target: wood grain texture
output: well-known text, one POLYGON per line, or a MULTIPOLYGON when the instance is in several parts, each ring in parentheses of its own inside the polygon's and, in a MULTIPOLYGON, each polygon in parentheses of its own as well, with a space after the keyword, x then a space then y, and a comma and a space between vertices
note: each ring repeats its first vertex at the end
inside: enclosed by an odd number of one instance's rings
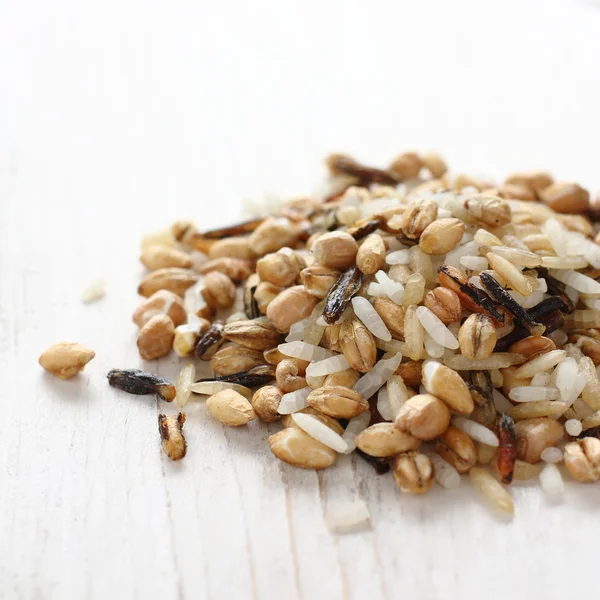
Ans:
POLYGON ((463 481, 463 489, 415 498, 399 494, 389 476, 378 476, 356 456, 342 457, 334 468, 319 474, 297 470, 275 460, 265 442, 278 425, 226 429, 209 417, 201 400, 191 402, 185 429, 190 451, 183 462, 173 465, 161 452, 156 422, 158 410, 175 411, 149 398, 128 396, 109 388, 104 375, 113 367, 143 367, 172 378, 179 368, 175 358, 143 364, 135 351, 136 329, 131 320, 141 268, 137 261, 141 235, 180 218, 193 217, 201 227, 226 223, 240 213, 240 200, 267 191, 289 194, 308 192, 321 173, 320 157, 339 148, 383 165, 394 153, 408 148, 441 149, 456 168, 500 175, 518 168, 546 167, 593 188, 600 185, 598 172, 600 12, 592 3, 559 1, 453 2, 238 2, 42 1, 3 2, 0 8, 0 366, 3 379, 0 457, 0 597, 10 599, 106 598, 343 600, 481 598, 562 598, 589 591, 587 577, 596 571, 600 487, 568 486, 564 504, 549 504, 535 484, 514 486, 517 516, 507 523, 490 512, 463 481), (36 359, 50 343, 74 339, 95 349, 97 356, 80 376, 64 383, 41 372, 36 359), (374 529, 341 537, 328 532, 325 515, 341 503, 359 498, 368 503, 374 529), (108 280, 107 298, 88 307, 78 300, 85 286, 101 276, 108 280), (554 557, 562 563, 559 570, 545 562, 554 557))

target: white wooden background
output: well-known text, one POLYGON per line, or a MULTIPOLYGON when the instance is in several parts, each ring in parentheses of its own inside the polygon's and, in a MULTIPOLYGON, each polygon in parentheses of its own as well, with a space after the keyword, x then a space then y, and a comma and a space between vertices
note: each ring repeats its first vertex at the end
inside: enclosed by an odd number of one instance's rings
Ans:
MULTIPOLYGON (((402 149, 440 149, 457 169, 501 175, 517 168, 545 167, 599 189, 600 9, 597 2, 572 0, 434 1, 307 0, 231 2, 128 0, 1 0, 0 5, 0 309, 0 597, 12 599, 120 598, 337 599, 558 598, 593 593, 598 561, 600 487, 569 486, 564 504, 551 505, 536 486, 513 486, 518 514, 508 523, 488 511, 469 489, 414 498, 399 493, 389 477, 377 477, 365 463, 349 458, 323 474, 295 470, 273 459, 264 441, 277 426, 226 429, 209 418, 201 401, 189 406, 186 430, 190 452, 181 464, 171 464, 160 452, 156 419, 159 407, 154 399, 119 394, 107 386, 105 375, 111 367, 139 367, 132 315, 141 268, 136 261, 141 234, 187 216, 206 227, 236 219, 242 199, 268 191, 283 194, 307 192, 322 173, 321 156, 340 149, 381 165, 402 149), (41 372, 36 359, 49 344, 62 340, 77 340, 94 348, 98 356, 77 379, 63 383, 41 372), (329 533, 323 516, 339 502, 363 498, 373 515, 374 530, 340 538, 329 533), (81 289, 100 276, 108 279, 107 299, 90 307, 80 304, 81 289)), ((170 377, 177 371, 176 361, 163 360, 146 366, 170 377)))

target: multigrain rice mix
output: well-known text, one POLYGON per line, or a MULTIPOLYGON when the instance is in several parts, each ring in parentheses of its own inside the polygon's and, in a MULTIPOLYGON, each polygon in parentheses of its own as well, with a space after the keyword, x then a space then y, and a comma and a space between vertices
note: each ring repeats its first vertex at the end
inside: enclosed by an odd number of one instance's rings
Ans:
MULTIPOLYGON (((203 395, 211 416, 228 426, 243 426, 253 420, 282 423, 282 430, 268 438, 269 449, 277 459, 304 469, 325 469, 352 451, 382 473, 390 472, 402 493, 425 493, 435 485, 454 490, 467 472, 474 487, 501 510, 514 511, 509 485, 539 476, 540 486, 551 496, 563 491, 562 466, 577 481, 596 482, 600 479, 600 264, 595 207, 590 204, 588 192, 575 183, 556 182, 545 172, 518 173, 498 185, 463 175, 450 176, 439 155, 407 153, 396 158, 388 169, 374 169, 338 153, 327 158, 329 177, 320 196, 293 198, 271 214, 225 228, 201 232, 188 222, 176 222, 170 229, 143 239, 141 260, 149 271, 137 289, 145 299, 134 315, 140 355, 149 361, 174 352, 186 362, 175 386, 179 408, 203 395), (196 382, 195 367, 197 360, 209 362, 215 376, 196 382)), ((184 415, 177 417, 159 416, 162 445, 174 460, 185 456, 184 415)), ((136 394, 169 384, 137 372, 112 372, 111 384, 136 394)))

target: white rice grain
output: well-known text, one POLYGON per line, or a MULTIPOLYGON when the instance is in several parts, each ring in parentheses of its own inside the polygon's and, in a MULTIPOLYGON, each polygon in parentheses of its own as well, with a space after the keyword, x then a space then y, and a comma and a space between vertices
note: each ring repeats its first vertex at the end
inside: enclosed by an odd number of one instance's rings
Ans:
POLYGON ((481 290, 485 290, 484 289, 483 285, 479 276, 472 276, 468 279, 468 283, 476 287, 481 290))
POLYGON ((544 462, 549 463, 560 463, 563 459, 563 453, 559 448, 555 447, 548 447, 543 450, 541 454, 541 458, 544 462))
POLYGON ((315 345, 300 341, 294 341, 292 342, 283 343, 278 346, 278 350, 283 354, 290 357, 308 361, 320 361, 330 357, 334 356, 334 353, 324 348, 319 347, 315 345))
POLYGON ((533 291, 531 286, 524 276, 520 269, 509 261, 494 253, 494 249, 491 250, 486 256, 490 265, 508 284, 511 288, 524 296, 530 295, 533 291))
POLYGON ((560 497, 564 492, 564 482, 559 469, 556 464, 551 463, 547 463, 539 474, 539 478, 542 489, 551 497, 560 497))
POLYGON ((400 250, 389 253, 386 258, 386 263, 389 265, 398 265, 396 264, 408 265, 410 261, 410 253, 408 249, 403 249, 405 250, 400 250))
MULTIPOLYGON (((582 297, 581 299, 584 305, 589 309, 595 310, 596 311, 600 311, 600 298, 598 297, 582 297)), ((562 331, 560 330, 555 330, 558 331, 562 331)))
POLYGON ((487 259, 484 257, 473 256, 469 255, 470 256, 464 256, 460 258, 460 265, 465 268, 470 270, 477 271, 481 271, 487 269, 489 265, 487 259))
POLYGON ((563 350, 554 350, 540 355, 528 361, 516 370, 514 376, 518 378, 525 378, 532 377, 537 374, 548 370, 554 367, 566 358, 566 352, 563 350))
POLYGON ((431 336, 436 342, 446 348, 457 349, 459 346, 458 340, 440 319, 430 310, 426 307, 420 305, 416 310, 416 315, 423 327, 431 336))
POLYGON ((549 269, 580 269, 588 267, 588 262, 583 257, 563 256, 551 257, 553 256, 544 256, 542 259, 542 265, 549 269))
POLYGON ((280 414, 291 414, 303 409, 308 406, 307 398, 313 390, 308 385, 307 387, 291 392, 284 394, 281 399, 277 412, 280 414))
POLYGON ((436 273, 433 268, 431 257, 423 252, 417 244, 410 249, 410 260, 409 265, 414 273, 420 273, 425 278, 426 282, 431 282, 435 281, 436 273))
POLYGON ((103 298, 106 294, 106 281, 102 279, 96 281, 91 284, 83 291, 81 299, 83 303, 89 304, 97 301, 103 298))
POLYGON ((204 382, 193 383, 190 387, 191 392, 196 394, 210 396, 215 394, 224 390, 232 390, 239 393, 248 399, 252 398, 252 391, 247 387, 237 384, 227 382, 215 381, 208 381, 204 382))
POLYGON ((595 411, 600 409, 600 381, 595 367, 593 362, 590 357, 585 356, 579 360, 579 375, 586 380, 582 393, 582 399, 589 407, 595 411))
POLYGON ((574 383, 578 373, 578 367, 576 361, 572 358, 565 358, 555 369, 556 376, 555 381, 560 393, 560 397, 562 401, 571 403, 578 397, 574 395, 574 383))
POLYGON ((354 390, 365 398, 370 398, 383 385, 387 382, 397 369, 402 359, 402 354, 398 353, 388 358, 384 358, 377 362, 371 371, 361 377, 354 386, 354 390))
POLYGON ((323 299, 313 310, 310 316, 307 320, 307 323, 303 333, 302 341, 317 346, 319 345, 323 336, 326 327, 319 324, 317 322, 322 312, 325 302, 323 299))
POLYGON ((404 294, 404 286, 400 283, 391 279, 384 271, 380 270, 376 272, 375 277, 378 283, 383 286, 389 299, 401 305, 404 294))
POLYGON ((579 436, 583 430, 581 421, 577 419, 570 419, 565 422, 565 429, 569 436, 575 437, 579 436))
POLYGON ((393 375, 387 382, 388 401, 393 420, 396 417, 402 406, 409 398, 409 391, 400 375, 393 375))
POLYGON ((308 434, 315 439, 339 453, 343 453, 347 450, 348 446, 341 436, 335 432, 329 427, 310 414, 298 413, 293 413, 292 418, 297 425, 308 434))
POLYGON ((510 513, 514 513, 514 504, 507 490, 485 469, 478 467, 472 467, 469 472, 470 480, 475 489, 481 493, 495 506, 501 510, 510 513))
POLYGON ((551 387, 554 385, 549 385, 551 381, 551 375, 548 373, 538 373, 530 380, 530 385, 535 387, 538 386, 543 387, 547 386, 551 387))
POLYGON ((175 399, 179 407, 183 407, 188 401, 192 392, 191 388, 195 379, 196 369, 194 363, 187 363, 180 371, 177 378, 175 386, 176 388, 176 395, 175 399))
POLYGON ((430 336, 428 332, 425 332, 424 340, 424 344, 425 350, 430 358, 440 358, 444 355, 445 349, 442 345, 437 342, 430 336))
POLYGON ((377 396, 377 409, 382 418, 386 421, 392 421, 393 417, 388 398, 388 391, 387 386, 382 386, 379 390, 377 396))
POLYGON ((312 362, 306 369, 306 374, 313 377, 334 373, 348 369, 350 366, 344 355, 340 354, 316 362, 312 362))
POLYGON ((479 423, 470 420, 463 417, 456 416, 452 418, 452 425, 459 429, 469 436, 473 440, 478 441, 489 446, 496 447, 500 446, 498 438, 494 432, 479 423))
POLYGON ((471 241, 461 245, 447 253, 444 259, 444 264, 458 268, 461 268, 461 260, 465 257, 477 257, 480 247, 479 241, 471 241))
POLYGON ((327 513, 327 523, 329 528, 332 533, 342 534, 364 529, 371 526, 371 516, 367 506, 363 501, 359 500, 354 502, 339 505, 327 513))
POLYGON ((369 426, 371 418, 371 414, 369 410, 359 415, 350 419, 342 436, 342 438, 347 445, 347 450, 343 453, 347 454, 351 453, 356 447, 355 440, 358 435, 369 426))
MULTIPOLYGON (((531 252, 528 247, 518 236, 508 234, 503 236, 502 240, 504 244, 508 247, 520 250, 527 252, 531 252)), ((537 232, 540 229, 534 226, 533 226, 537 232)))
POLYGON ((511 389, 509 395, 510 399, 516 402, 522 403, 527 402, 533 402, 547 400, 556 400, 559 396, 559 391, 553 387, 516 386, 511 389))
POLYGON ((474 236, 474 240, 483 246, 502 246, 503 242, 497 237, 485 229, 479 228, 474 236))
POLYGON ((565 235, 567 242, 567 255, 582 255, 588 263, 594 268, 600 268, 600 246, 580 233, 567 231, 565 235))
POLYGON ((460 485, 461 479, 457 470, 436 453, 430 453, 428 455, 432 463, 434 471, 434 476, 437 483, 442 487, 446 489, 457 489, 460 485))
POLYGON ((202 291, 204 287, 204 282, 202 277, 198 282, 186 290, 184 294, 184 307, 187 314, 191 313, 198 314, 201 310, 206 310, 208 306, 202 295, 202 291))
POLYGON ((600 283, 597 281, 581 273, 571 270, 554 269, 550 271, 550 275, 557 279, 568 286, 581 293, 596 296, 600 296, 600 283))
POLYGON ((308 317, 291 325, 289 332, 285 339, 286 342, 301 341, 303 340, 303 334, 306 327, 308 323, 308 317))
POLYGON ((533 268, 542 265, 542 258, 536 254, 530 251, 525 246, 525 249, 511 247, 509 246, 495 246, 489 250, 512 263, 512 264, 529 268, 533 268))
POLYGON ((370 296, 375 297, 387 297, 387 288, 381 284, 376 282, 371 282, 367 288, 367 292, 370 296))
POLYGON ((538 290, 533 291, 529 296, 525 296, 513 290, 507 290, 511 297, 519 304, 525 309, 531 308, 541 302, 544 298, 544 293, 538 290))
POLYGON ((367 299, 359 296, 353 298, 351 302, 356 316, 374 336, 383 340, 388 341, 392 339, 391 333, 390 332, 381 318, 367 299))
POLYGON ((559 257, 564 257, 568 255, 567 245, 566 230, 558 220, 554 218, 550 218, 542 225, 543 229, 547 235, 554 250, 559 257))
POLYGON ((417 305, 422 302, 425 292, 426 283, 424 277, 419 273, 414 273, 409 276, 406 283, 402 302, 403 306, 407 307, 411 305, 417 305))

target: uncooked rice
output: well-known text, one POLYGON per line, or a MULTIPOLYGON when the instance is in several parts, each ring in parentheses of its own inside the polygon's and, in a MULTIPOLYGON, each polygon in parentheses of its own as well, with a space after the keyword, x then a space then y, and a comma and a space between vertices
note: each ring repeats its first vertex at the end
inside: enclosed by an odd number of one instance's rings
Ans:
POLYGON ((545 493, 552 498, 556 498, 562 496, 564 493, 565 488, 563 479, 559 469, 555 463, 546 463, 539 475, 540 484, 545 493))
POLYGON ((374 336, 385 341, 390 341, 392 337, 390 332, 379 315, 367 299, 358 296, 352 299, 352 304, 356 317, 363 322, 363 323, 374 336))
POLYGON ((366 504, 361 500, 353 502, 339 505, 331 509, 327 514, 327 523, 331 532, 341 534, 353 532, 362 529, 371 527, 371 515, 366 504))
POLYGON ((549 463, 557 463, 563 461, 563 453, 559 448, 555 447, 548 447, 543 450, 541 454, 541 458, 544 462, 549 463))
MULTIPOLYGON (((565 488, 559 468, 564 445, 600 426, 600 382, 596 363, 600 362, 600 247, 598 212, 569 202, 561 206, 503 197, 516 187, 428 171, 428 160, 413 153, 401 157, 389 169, 377 169, 340 154, 328 157, 329 176, 314 196, 255 203, 256 219, 200 233, 190 222, 150 235, 142 241, 145 250, 153 246, 169 247, 162 255, 181 260, 192 268, 178 266, 148 272, 139 288, 154 318, 142 326, 137 340, 140 355, 150 361, 166 356, 173 345, 171 325, 186 334, 192 352, 178 344, 185 361, 175 385, 157 379, 181 408, 209 395, 208 412, 225 425, 241 426, 254 420, 249 434, 256 433, 257 420, 283 421, 285 428, 268 439, 274 458, 307 469, 335 468, 334 463, 353 452, 352 462, 365 460, 379 472, 397 468, 399 464, 430 464, 438 486, 450 490, 460 486, 461 472, 469 472, 471 483, 494 505, 507 512, 515 510, 508 489, 539 474, 540 485, 550 496, 559 497, 565 488), (458 412, 452 405, 451 429, 429 439, 407 456, 369 456, 361 438, 384 431, 394 437, 415 406, 415 420, 421 417, 419 399, 404 405, 428 387, 440 396, 436 406, 455 400, 474 408, 458 412), (544 463, 528 464, 522 460, 526 422, 535 417, 561 426, 565 440, 553 441, 540 455, 544 463), (487 316, 496 330, 487 352, 471 350, 482 341, 459 330, 467 318, 476 313, 487 316), (447 394, 428 383, 435 361, 456 372, 447 374, 447 394), (471 462, 451 448, 454 438, 478 445, 471 462), (208 361, 214 376, 195 382, 196 360, 208 361), (439 245, 453 249, 444 254, 426 254, 436 250, 423 232, 439 231, 439 245), (459 219, 459 235, 447 238, 439 219, 459 219), (174 293, 162 304, 153 294, 164 289, 174 293), (405 180, 401 165, 416 164, 415 171, 405 180), (360 438, 357 451, 356 438, 372 424, 376 427, 360 438)), ((370 523, 370 515, 362 501, 331 509, 326 518, 332 531, 341 532, 370 523)), ((393 471, 401 491, 427 491, 432 483, 393 471)), ((134 393, 154 392, 151 375, 139 373, 134 393)), ((526 193, 545 198, 538 182, 520 176, 526 193)), ((86 302, 101 298, 103 286, 99 283, 85 294, 86 302)))
POLYGON ((297 425, 312 437, 327 446, 338 452, 343 453, 347 450, 347 445, 340 435, 334 432, 331 428, 320 421, 312 415, 297 412, 292 414, 292 418, 297 425))
POLYGON ((460 487, 461 477, 457 470, 436 453, 432 453, 428 455, 433 465, 434 471, 434 476, 437 483, 443 488, 452 490, 460 487))
POLYGON ((83 291, 81 299, 85 304, 90 304, 99 300, 103 298, 106 294, 106 280, 101 279, 92 283, 83 291))
POLYGON ((312 390, 309 386, 292 392, 287 393, 283 395, 279 404, 278 411, 279 414, 291 414, 307 407, 308 405, 307 399, 312 390))

